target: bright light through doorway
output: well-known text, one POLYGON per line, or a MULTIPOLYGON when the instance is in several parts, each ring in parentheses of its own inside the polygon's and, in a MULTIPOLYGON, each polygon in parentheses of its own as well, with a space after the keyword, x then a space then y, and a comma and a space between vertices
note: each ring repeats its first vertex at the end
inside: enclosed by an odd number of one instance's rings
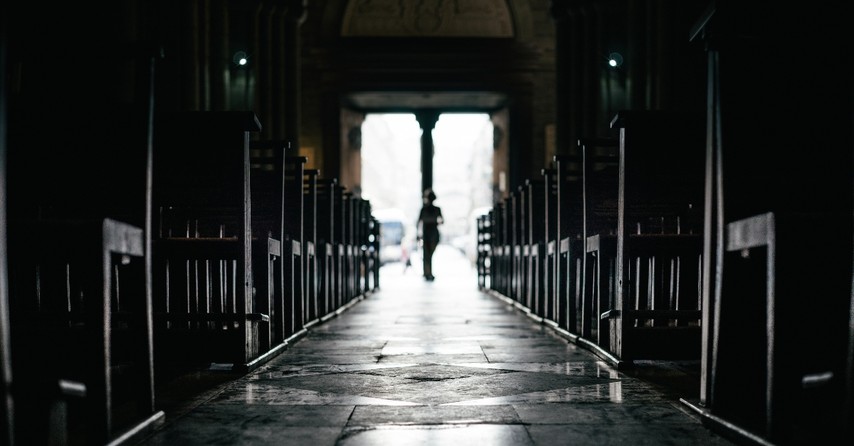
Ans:
MULTIPOLYGON (((442 208, 445 223, 440 229, 443 242, 464 251, 472 260, 476 254, 476 217, 490 208, 492 204, 493 127, 488 114, 441 114, 433 132, 435 151, 433 188, 437 196, 436 204, 442 208)), ((379 218, 394 215, 403 220, 405 228, 405 243, 414 243, 416 221, 421 205, 421 130, 414 114, 368 114, 362 126, 362 196, 370 201, 374 215, 379 218)))

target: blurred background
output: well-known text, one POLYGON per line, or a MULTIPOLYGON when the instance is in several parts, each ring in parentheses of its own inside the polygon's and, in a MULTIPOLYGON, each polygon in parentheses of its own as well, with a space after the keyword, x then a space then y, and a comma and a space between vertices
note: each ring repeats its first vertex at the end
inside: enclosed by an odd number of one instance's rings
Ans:
MULTIPOLYGON (((373 214, 381 222, 381 260, 384 264, 405 262, 409 256, 414 264, 421 259, 416 241, 416 225, 419 211, 423 203, 421 198, 420 141, 422 131, 414 114, 399 113, 395 114, 368 114, 362 126, 362 197, 370 200, 373 214)), ((435 151, 433 189, 437 196, 435 204, 442 209, 444 224, 440 226, 441 246, 455 248, 473 264, 476 258, 476 217, 488 211, 492 205, 493 127, 488 114, 446 113, 440 116, 433 133, 435 151)))

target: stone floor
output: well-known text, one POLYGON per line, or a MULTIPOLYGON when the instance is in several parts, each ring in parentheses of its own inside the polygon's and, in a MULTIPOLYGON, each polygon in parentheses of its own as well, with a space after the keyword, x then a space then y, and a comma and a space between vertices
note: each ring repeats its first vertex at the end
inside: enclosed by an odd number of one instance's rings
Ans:
POLYGON ((692 364, 657 363, 629 372, 618 371, 589 352, 565 340, 500 299, 477 291, 475 274, 467 260, 451 248, 443 246, 435 253, 435 282, 422 281, 417 265, 405 271, 398 263, 382 267, 379 290, 335 318, 312 328, 304 337, 266 365, 245 376, 199 374, 185 378, 188 385, 204 379, 212 380, 207 389, 192 397, 163 394, 159 401, 166 406, 166 422, 141 445, 202 445, 221 444, 341 446, 370 445, 641 445, 729 445, 727 440, 707 429, 679 399, 695 390, 692 364))

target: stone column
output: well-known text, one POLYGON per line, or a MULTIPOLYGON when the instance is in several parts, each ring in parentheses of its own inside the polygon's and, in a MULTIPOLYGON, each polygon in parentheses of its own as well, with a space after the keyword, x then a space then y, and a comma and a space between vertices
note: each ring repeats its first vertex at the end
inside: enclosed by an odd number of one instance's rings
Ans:
POLYGON ((422 130, 421 143, 421 160, 422 182, 422 192, 427 189, 433 187, 433 163, 434 145, 432 136, 432 132, 438 119, 440 113, 436 110, 421 110, 415 113, 418 122, 422 130))

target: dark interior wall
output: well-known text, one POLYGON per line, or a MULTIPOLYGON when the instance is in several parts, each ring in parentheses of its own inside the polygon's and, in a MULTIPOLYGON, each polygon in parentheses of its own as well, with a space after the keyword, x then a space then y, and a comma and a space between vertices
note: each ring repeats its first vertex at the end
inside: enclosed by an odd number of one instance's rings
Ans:
POLYGON ((37 203, 61 213, 82 215, 105 203, 119 207, 124 202, 138 203, 137 211, 123 217, 142 225, 145 168, 132 168, 145 165, 146 119, 150 94, 150 62, 153 52, 152 8, 148 3, 129 0, 100 4, 57 3, 49 6, 28 2, 14 2, 9 5, 9 34, 8 55, 9 162, 11 166, 9 181, 11 218, 33 217, 37 203), (90 172, 98 165, 112 166, 94 175, 90 172))
POLYGON ((701 45, 689 40, 689 31, 707 5, 705 0, 668 1, 664 0, 601 0, 595 1, 553 0, 551 12, 555 23, 556 59, 559 75, 556 79, 557 105, 556 152, 566 155, 576 155, 578 138, 613 136, 608 124, 619 110, 679 110, 701 112, 705 104, 705 54, 701 45), (611 53, 620 54, 622 63, 615 67, 607 65, 611 53))
MULTIPOLYGON (((11 105, 17 118, 18 104, 43 115, 28 122, 61 122, 55 116, 93 114, 118 106, 133 109, 140 97, 139 65, 107 59, 126 56, 131 51, 162 51, 156 70, 155 110, 254 110, 263 127, 260 139, 290 139, 329 176, 341 176, 339 125, 341 107, 347 107, 346 94, 355 91, 499 92, 506 97, 510 113, 507 134, 512 171, 507 173, 511 190, 538 172, 557 153, 572 153, 577 137, 604 135, 615 112, 622 109, 699 109, 704 105, 702 49, 688 44, 688 31, 703 1, 632 0, 628 1, 508 0, 506 4, 513 17, 513 37, 341 37, 341 23, 347 2, 342 0, 256 2, 252 1, 202 0, 142 2, 126 0, 103 7, 59 4, 46 14, 23 2, 15 6, 21 18, 14 32, 23 37, 11 45, 11 105), (626 63, 613 71, 604 66, 609 51, 623 51, 626 63), (238 50, 246 52, 250 63, 242 68, 233 61, 238 50), (556 144, 546 139, 549 127, 556 130, 556 144), (87 113, 71 113, 61 107, 86 108, 87 113), (565 12, 571 20, 559 20, 565 12), (30 88, 42 84, 50 88, 30 88)), ((80 130, 94 121, 86 120, 68 127, 80 130)))

